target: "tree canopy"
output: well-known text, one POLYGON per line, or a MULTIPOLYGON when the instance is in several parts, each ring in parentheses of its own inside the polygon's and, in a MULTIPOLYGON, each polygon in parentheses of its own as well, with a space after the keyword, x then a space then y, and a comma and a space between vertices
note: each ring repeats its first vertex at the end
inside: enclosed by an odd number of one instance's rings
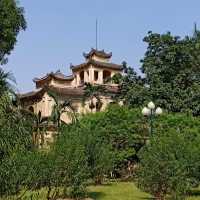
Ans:
MULTIPOLYGON (((143 138, 145 137, 148 132, 146 125, 145 127, 144 119, 141 115, 139 110, 135 109, 128 109, 128 107, 121 106, 113 104, 108 107, 107 110, 93 114, 89 114, 83 117, 79 121, 79 125, 75 124, 71 131, 72 132, 77 132, 85 138, 86 142, 90 140, 94 142, 97 146, 94 145, 93 148, 98 150, 98 145, 103 146, 106 151, 108 151, 107 154, 113 154, 116 155, 112 157, 113 166, 113 170, 116 174, 120 175, 127 174, 127 167, 129 162, 133 164, 137 159, 137 151, 140 149, 144 142, 143 138)), ((92 150, 92 145, 87 147, 92 150)))
POLYGON ((122 78, 120 84, 120 93, 119 97, 123 100, 125 104, 134 107, 141 106, 148 101, 152 100, 159 106, 171 112, 184 112, 191 113, 194 115, 200 115, 200 101, 199 103, 200 88, 199 84, 200 80, 200 32, 196 30, 194 34, 191 37, 187 36, 183 38, 178 36, 174 36, 169 32, 162 34, 154 33, 150 31, 144 38, 144 42, 148 45, 144 57, 141 61, 142 62, 141 71, 143 73, 142 77, 135 73, 133 69, 125 66, 125 74, 122 78))
POLYGON ((138 186, 145 191, 150 193, 159 200, 163 200, 168 195, 170 195, 170 199, 185 199, 189 191, 194 187, 198 185, 199 181, 199 172, 198 170, 200 165, 198 153, 200 148, 199 144, 200 140, 199 136, 195 137, 195 139, 185 132, 178 133, 173 130, 168 129, 168 132, 163 132, 163 135, 157 135, 151 138, 150 143, 142 149, 139 155, 140 159, 139 167, 137 172, 138 182, 138 186))
POLYGON ((7 60, 6 56, 10 54, 14 47, 17 41, 17 36, 21 30, 25 30, 26 28, 26 21, 24 17, 24 11, 22 7, 19 7, 18 2, 15 0, 1 0, 0 3, 0 63, 2 64, 6 62, 7 60))

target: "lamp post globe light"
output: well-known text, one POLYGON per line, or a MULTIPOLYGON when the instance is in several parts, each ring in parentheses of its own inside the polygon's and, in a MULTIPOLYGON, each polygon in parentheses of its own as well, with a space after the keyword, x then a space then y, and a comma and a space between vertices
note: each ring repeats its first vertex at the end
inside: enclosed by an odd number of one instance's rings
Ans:
POLYGON ((149 134, 152 135, 153 133, 153 122, 155 115, 161 115, 163 112, 161 108, 159 107, 156 108, 155 104, 152 101, 148 103, 147 107, 144 107, 142 110, 142 114, 147 117, 148 117, 149 121, 149 134))

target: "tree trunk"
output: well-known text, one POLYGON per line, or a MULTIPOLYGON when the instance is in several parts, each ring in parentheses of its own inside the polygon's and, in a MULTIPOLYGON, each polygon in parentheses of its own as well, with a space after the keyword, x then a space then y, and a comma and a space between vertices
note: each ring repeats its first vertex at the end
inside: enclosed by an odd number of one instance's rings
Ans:
POLYGON ((95 179, 95 185, 101 185, 103 181, 103 177, 99 175, 100 176, 96 176, 95 179))
POLYGON ((156 200, 165 200, 165 198, 163 194, 159 193, 158 192, 155 196, 156 200))

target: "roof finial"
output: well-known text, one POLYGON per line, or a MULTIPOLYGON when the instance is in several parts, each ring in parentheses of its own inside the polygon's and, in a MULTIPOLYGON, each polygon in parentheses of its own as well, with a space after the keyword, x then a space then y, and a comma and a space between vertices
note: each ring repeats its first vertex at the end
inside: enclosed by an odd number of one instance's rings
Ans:
POLYGON ((96 19, 96 50, 98 50, 98 19, 96 19))

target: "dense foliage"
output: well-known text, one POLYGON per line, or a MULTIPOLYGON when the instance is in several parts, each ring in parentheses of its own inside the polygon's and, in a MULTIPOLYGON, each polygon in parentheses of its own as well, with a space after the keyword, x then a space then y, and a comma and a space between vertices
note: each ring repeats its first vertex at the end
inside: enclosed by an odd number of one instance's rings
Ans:
MULTIPOLYGON (((83 117, 79 120, 79 126, 75 125, 70 131, 71 133, 76 132, 82 135, 85 139, 88 151, 94 154, 97 158, 101 159, 100 157, 105 155, 114 154, 111 159, 113 163, 113 170, 117 176, 118 175, 127 174, 128 164, 133 165, 137 158, 137 152, 143 144, 143 139, 148 133, 147 128, 144 122, 146 120, 141 116, 140 111, 135 109, 131 110, 126 107, 122 107, 117 105, 112 105, 105 111, 100 113, 90 114, 83 117), (93 146, 89 146, 88 141, 95 139, 93 146), (101 149, 105 151, 105 153, 100 153, 101 149), (104 145, 109 146, 106 149, 104 145)), ((108 168, 108 161, 103 168, 99 164, 99 162, 95 161, 96 163, 95 167, 91 167, 94 169, 98 168, 103 170, 105 167, 108 168)))
POLYGON ((15 79, 11 73, 7 72, 5 72, 1 67, 0 70, 0 97, 6 92, 14 93, 14 89, 15 90, 13 85, 11 84, 14 83, 15 83, 15 79))
POLYGON ((151 100, 151 95, 150 95, 148 87, 145 87, 145 79, 138 75, 134 70, 134 69, 129 66, 128 67, 126 62, 123 62, 123 71, 124 75, 118 74, 114 75, 112 78, 113 82, 119 84, 119 92, 118 94, 114 96, 114 99, 119 102, 119 101, 123 101, 123 102, 126 106, 133 107, 143 106, 144 104, 151 100))
POLYGON ((198 31, 192 38, 186 37, 182 39, 179 37, 173 36, 169 33, 161 35, 149 32, 148 36, 145 37, 144 40, 148 45, 148 47, 143 60, 142 71, 146 76, 146 82, 150 87, 150 92, 153 98, 158 104, 167 109, 174 112, 187 111, 188 108, 195 115, 199 115, 199 102, 198 98, 199 92, 199 83, 200 79, 199 68, 200 61, 198 56, 200 49, 199 50, 200 35, 198 31))
POLYGON ((17 40, 16 38, 20 31, 26 29, 26 22, 24 16, 24 12, 23 8, 18 6, 18 4, 16 0, 1 0, 0 3, 0 51, 0 63, 2 64, 6 62, 7 60, 6 55, 9 55, 13 49, 15 44, 17 40))
POLYGON ((49 90, 48 93, 49 96, 53 99, 55 104, 53 105, 50 119, 52 120, 57 127, 58 128, 60 128, 61 122, 64 123, 64 121, 62 121, 62 116, 65 115, 72 121, 72 123, 76 122, 77 119, 75 114, 74 109, 70 100, 65 100, 64 102, 60 102, 59 99, 59 97, 53 92, 49 90))
MULTIPOLYGON (((26 120, 26 119, 18 110, 13 107, 8 95, 4 94, 0 99, 0 186, 1 184, 0 191, 0 195, 18 192, 20 184, 19 178, 21 181, 20 172, 20 162, 15 159, 20 152, 28 151, 32 149, 32 145, 31 134, 32 130, 30 122, 26 120)), ((17 158, 20 160, 20 157, 17 158)))
MULTIPOLYGON (((168 34, 160 34, 149 32, 143 41, 147 43, 147 49, 142 62, 141 70, 144 75, 143 78, 124 62, 124 75, 117 74, 112 78, 114 82, 119 84, 119 94, 115 96, 117 101, 123 101, 126 106, 112 105, 105 111, 84 116, 78 121, 69 102, 60 103, 52 92, 48 94, 55 100, 52 113, 52 119, 56 123, 60 133, 55 142, 48 150, 44 151, 33 148, 33 144, 38 147, 38 134, 44 141, 44 135, 41 127, 46 119, 42 118, 41 113, 29 115, 13 105, 11 99, 12 87, 9 82, 14 80, 13 76, 0 68, 0 196, 17 195, 17 199, 21 198, 27 190, 35 190, 47 188, 46 196, 48 200, 66 196, 77 199, 86 196, 86 184, 91 180, 97 184, 101 184, 104 178, 114 175, 120 177, 124 175, 132 175, 138 165, 137 178, 139 187, 155 196, 159 200, 163 200, 168 194, 171 199, 184 199, 191 188, 198 185, 200 181, 200 160, 199 156, 200 148, 200 120, 190 115, 200 116, 200 55, 200 32, 195 29, 194 36, 182 38, 168 34), (153 135, 145 146, 148 136, 148 119, 142 116, 138 107, 152 100, 167 111, 175 113, 183 112, 188 114, 167 114, 155 119, 153 135), (75 123, 68 125, 61 125, 61 117, 62 113, 69 113, 75 123), (138 109, 129 109, 134 106, 138 109)), ((0 0, 0 64, 5 64, 16 43, 19 32, 26 29, 26 23, 23 8, 18 6, 17 0, 0 0)), ((101 86, 86 84, 84 98, 89 100, 89 108, 100 112, 102 105, 100 96, 105 93, 105 89, 101 86)))
POLYGON ((169 111, 174 112, 189 112, 196 116, 200 114, 199 100, 200 88, 199 84, 200 80, 199 68, 200 66, 200 59, 199 55, 200 51, 200 33, 196 30, 192 37, 179 38, 178 36, 174 36, 169 33, 164 34, 160 34, 149 32, 147 36, 144 38, 144 42, 147 43, 147 49, 144 58, 141 60, 142 64, 141 70, 143 74, 143 78, 136 74, 132 68, 128 67, 124 63, 124 69, 125 75, 121 77, 121 81, 117 80, 120 84, 120 93, 117 99, 123 99, 125 104, 134 107, 141 106, 148 101, 153 100, 156 104, 169 111))
POLYGON ((172 199, 185 199, 187 195, 191 188, 199 184, 199 175, 200 161, 198 153, 200 150, 200 142, 199 127, 200 119, 185 115, 165 115, 157 123, 156 131, 151 139, 150 138, 149 144, 143 147, 139 154, 140 161, 139 165, 138 174, 138 183, 139 187, 155 196, 159 200, 165 199, 166 195, 169 194, 172 199))
POLYGON ((102 95, 106 93, 106 89, 103 86, 99 85, 93 85, 89 83, 86 83, 85 86, 84 90, 83 103, 84 105, 89 99, 89 107, 92 113, 93 109, 95 109, 96 111, 100 111, 103 105, 101 98, 102 95))

